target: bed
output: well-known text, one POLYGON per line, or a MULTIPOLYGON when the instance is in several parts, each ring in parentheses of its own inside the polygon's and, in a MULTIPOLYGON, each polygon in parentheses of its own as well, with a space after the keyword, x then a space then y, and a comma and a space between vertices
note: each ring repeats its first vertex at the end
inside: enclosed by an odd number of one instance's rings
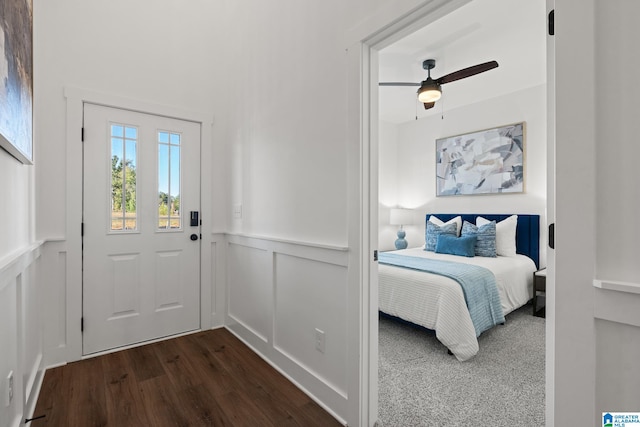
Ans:
MULTIPOLYGON (((424 250, 425 246, 381 253, 379 265, 379 310, 384 313, 435 331, 436 337, 460 361, 468 360, 478 353, 479 347, 477 337, 490 327, 504 322, 504 316, 527 303, 532 297, 533 274, 539 267, 539 215, 518 215, 515 230, 515 247, 506 252, 509 256, 463 256, 424 250), (424 258, 436 261, 424 261, 428 263, 441 263, 453 271, 469 269, 468 275, 483 273, 495 277, 495 283, 487 293, 488 302, 483 301, 479 304, 493 305, 493 310, 482 308, 482 313, 491 318, 478 322, 477 309, 466 303, 470 298, 469 290, 461 280, 448 272, 435 273, 420 270, 416 263, 422 263, 424 258), (477 323, 484 323, 480 328, 477 323)), ((474 226, 494 222, 494 226, 482 227, 502 227, 497 234, 504 244, 506 222, 515 220, 513 215, 463 214, 434 214, 439 225, 457 222, 459 230, 462 223, 467 231, 474 226)), ((433 227, 429 222, 431 215, 427 215, 427 246, 433 227)))

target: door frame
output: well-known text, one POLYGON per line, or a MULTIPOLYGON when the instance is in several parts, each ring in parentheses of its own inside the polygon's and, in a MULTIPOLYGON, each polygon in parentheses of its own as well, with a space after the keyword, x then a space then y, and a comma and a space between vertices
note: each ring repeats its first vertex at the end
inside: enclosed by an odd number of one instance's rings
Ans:
MULTIPOLYGON (((167 117, 199 123, 201 128, 200 141, 201 150, 200 201, 201 216, 203 220, 200 259, 200 329, 205 330, 220 322, 224 315, 218 311, 213 302, 214 290, 211 264, 212 256, 212 222, 213 217, 212 204, 212 167, 202 167, 204 159, 213 160, 212 137, 213 114, 187 110, 73 87, 64 87, 64 94, 66 101, 66 157, 67 165, 83 165, 82 133, 84 104, 89 103, 141 113, 167 117)), ((82 307, 82 238, 80 233, 82 220, 83 172, 81 168, 66 168, 66 294, 65 298, 66 308, 66 341, 65 346, 66 362, 82 360, 82 334, 81 329, 82 307)))
MULTIPOLYGON (((378 69, 377 55, 378 51, 407 35, 468 3, 473 0, 443 0, 404 2, 396 0, 373 12, 365 22, 351 31, 347 36, 346 46, 348 59, 348 132, 350 143, 350 200, 359 200, 359 206, 353 206, 349 211, 349 224, 360 224, 350 228, 349 247, 356 249, 351 251, 350 265, 354 266, 349 282, 355 291, 356 285, 360 296, 360 307, 351 307, 355 316, 350 319, 350 331, 360 337, 358 342, 360 353, 357 377, 349 380, 358 402, 349 404, 349 420, 355 420, 358 426, 374 426, 378 416, 378 367, 377 306, 378 296, 377 263, 373 261, 372 253, 377 250, 378 216, 378 99, 377 95, 378 69)), ((553 315, 546 325, 546 361, 553 360, 554 348, 553 315)), ((546 419, 554 419, 554 408, 547 392, 546 405, 546 419)), ((546 391, 554 390, 553 370, 550 375, 546 372, 546 391)), ((554 301, 548 301, 551 307, 555 306, 554 301)), ((554 111, 548 111, 547 115, 554 114, 554 111)))

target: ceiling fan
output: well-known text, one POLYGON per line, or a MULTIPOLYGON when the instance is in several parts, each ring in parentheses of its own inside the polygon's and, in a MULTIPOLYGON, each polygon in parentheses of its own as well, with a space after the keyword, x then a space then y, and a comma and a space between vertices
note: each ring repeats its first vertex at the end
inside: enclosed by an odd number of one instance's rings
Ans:
POLYGON ((423 62, 423 68, 428 71, 428 78, 420 83, 402 82, 380 82, 379 86, 419 86, 418 93, 418 100, 423 103, 425 109, 429 109, 433 107, 442 94, 441 85, 472 76, 498 67, 497 61, 491 61, 466 68, 456 71, 436 79, 432 79, 429 72, 435 67, 436 63, 435 59, 428 59, 423 62))

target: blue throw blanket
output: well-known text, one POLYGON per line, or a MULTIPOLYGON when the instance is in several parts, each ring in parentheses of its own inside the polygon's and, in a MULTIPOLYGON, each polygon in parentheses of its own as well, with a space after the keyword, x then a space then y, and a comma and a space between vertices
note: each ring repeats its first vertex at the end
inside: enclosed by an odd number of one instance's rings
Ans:
POLYGON ((379 263, 433 273, 448 277, 458 282, 461 286, 470 315, 476 332, 476 336, 496 325, 504 322, 504 316, 498 291, 494 274, 489 270, 483 267, 461 263, 408 256, 395 253, 379 253, 379 263))

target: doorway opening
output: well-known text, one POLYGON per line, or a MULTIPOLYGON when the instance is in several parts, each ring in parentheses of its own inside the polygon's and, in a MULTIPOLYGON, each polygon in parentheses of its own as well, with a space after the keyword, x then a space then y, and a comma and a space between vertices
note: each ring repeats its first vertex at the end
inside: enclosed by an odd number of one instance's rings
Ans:
MULTIPOLYGON (((382 251, 393 250, 398 226, 389 225, 390 208, 408 208, 415 211, 415 222, 403 228, 410 246, 417 246, 424 242, 424 226, 426 214, 439 212, 456 213, 532 213, 541 215, 540 226, 542 231, 546 222, 547 175, 546 160, 547 113, 546 102, 546 38, 543 24, 546 13, 544 4, 531 6, 537 8, 533 16, 537 26, 533 34, 527 34, 521 21, 516 27, 510 41, 515 42, 516 35, 531 38, 537 37, 535 55, 522 50, 516 62, 526 68, 530 60, 536 63, 527 70, 541 78, 528 86, 519 81, 520 75, 509 65, 512 61, 506 58, 498 61, 503 69, 509 68, 513 82, 506 82, 502 73, 500 84, 485 84, 489 88, 502 87, 503 93, 483 94, 473 87, 483 84, 473 82, 475 77, 460 83, 460 91, 444 87, 440 105, 430 111, 423 110, 416 99, 415 88, 400 88, 394 93, 390 93, 390 87, 378 92, 377 81, 421 81, 427 76, 421 65, 423 59, 437 58, 440 71, 435 76, 495 58, 489 41, 478 55, 472 44, 482 32, 482 22, 462 21, 461 17, 468 6, 489 3, 480 1, 463 5, 440 20, 428 19, 423 31, 429 37, 420 39, 419 31, 401 39, 416 22, 408 23, 403 29, 388 35, 387 41, 370 45, 369 76, 371 80, 372 104, 379 104, 381 115, 371 122, 370 134, 377 136, 377 155, 370 156, 380 162, 370 167, 378 172, 379 188, 370 188, 380 208, 372 201, 370 209, 376 209, 380 220, 371 222, 377 231, 378 249, 382 251), (519 94, 518 108, 504 107, 520 117, 524 116, 528 126, 527 177, 528 184, 526 193, 509 200, 496 202, 497 198, 510 196, 489 196, 484 200, 476 198, 435 198, 435 140, 435 138, 456 135, 461 127, 466 131, 479 130, 520 120, 511 120, 509 114, 501 111, 500 103, 519 94), (523 107, 524 99, 536 99, 527 107, 523 107), (392 66, 393 62, 405 61, 403 66, 392 66)), ((541 336, 542 346, 539 361, 542 365, 542 383, 538 387, 544 402, 544 337, 541 336)), ((383 401, 382 380, 380 386, 379 415, 390 403, 383 401)), ((371 283, 377 291, 377 266, 373 266, 371 283)), ((546 246, 546 238, 542 237, 540 246, 543 253, 546 246)), ((407 406, 407 393, 400 393, 407 406)), ((386 363, 380 355, 377 363, 386 363)), ((544 420, 544 403, 540 412, 544 420)), ((545 257, 542 253, 542 267, 545 263, 545 257)), ((377 307, 370 308, 377 313, 377 307)))

